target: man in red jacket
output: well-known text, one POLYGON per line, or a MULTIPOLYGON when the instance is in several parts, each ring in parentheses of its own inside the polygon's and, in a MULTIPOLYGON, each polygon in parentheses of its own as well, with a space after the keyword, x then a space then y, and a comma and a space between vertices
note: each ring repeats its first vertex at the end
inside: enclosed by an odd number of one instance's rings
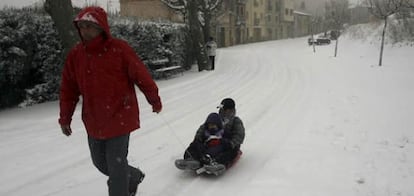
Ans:
POLYGON ((74 111, 81 95, 82 97, 82 119, 87 130, 89 146, 93 163, 102 173, 108 176, 108 187, 110 196, 130 196, 136 194, 138 184, 144 179, 144 174, 138 169, 128 165, 127 157, 130 133, 140 127, 138 104, 134 85, 138 86, 145 96, 148 103, 152 105, 153 111, 157 113, 161 112, 162 106, 158 91, 158 87, 152 79, 145 66, 132 48, 126 42, 111 36, 105 11, 99 7, 87 7, 81 11, 74 21, 74 25, 77 29, 81 40, 68 54, 63 71, 60 92, 60 116, 59 121, 63 134, 70 136, 72 132, 70 125, 74 111))

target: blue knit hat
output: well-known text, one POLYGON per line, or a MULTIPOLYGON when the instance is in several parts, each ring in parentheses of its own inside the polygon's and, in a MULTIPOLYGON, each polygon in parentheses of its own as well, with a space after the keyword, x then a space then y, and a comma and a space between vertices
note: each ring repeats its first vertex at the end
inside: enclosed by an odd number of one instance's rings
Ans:
POLYGON ((210 113, 207 118, 205 122, 206 127, 208 123, 213 123, 213 124, 217 125, 217 126, 219 130, 223 128, 223 126, 222 121, 218 113, 210 113))

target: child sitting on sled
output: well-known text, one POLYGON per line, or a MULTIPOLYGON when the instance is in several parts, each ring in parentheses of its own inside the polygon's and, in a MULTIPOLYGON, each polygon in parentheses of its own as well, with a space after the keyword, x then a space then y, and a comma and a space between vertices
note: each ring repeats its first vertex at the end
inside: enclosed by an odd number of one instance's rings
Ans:
POLYGON ((243 142, 245 134, 244 126, 240 118, 236 116, 235 104, 234 100, 230 98, 225 98, 218 107, 219 109, 219 113, 213 113, 209 114, 205 122, 201 125, 197 131, 193 141, 186 150, 184 154, 184 159, 178 159, 175 163, 177 168, 185 170, 197 170, 203 167, 208 173, 213 173, 217 175, 222 173, 233 164, 235 160, 241 155, 240 146, 243 142))

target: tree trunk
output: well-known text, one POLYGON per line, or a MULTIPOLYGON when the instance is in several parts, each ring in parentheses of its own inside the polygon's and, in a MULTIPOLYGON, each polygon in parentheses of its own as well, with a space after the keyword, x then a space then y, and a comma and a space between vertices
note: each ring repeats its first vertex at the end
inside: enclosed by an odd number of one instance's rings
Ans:
POLYGON ((205 13, 204 16, 204 22, 205 22, 203 30, 204 34, 204 41, 206 42, 208 41, 210 36, 212 35, 210 35, 211 19, 211 13, 205 13))
POLYGON ((387 20, 388 16, 385 16, 384 19, 384 26, 382 34, 381 45, 380 53, 379 66, 382 66, 383 53, 384 47, 385 34, 387 25, 387 20))
POLYGON ((60 38, 62 41, 64 49, 63 54, 65 58, 70 49, 75 45, 78 40, 78 34, 73 26, 72 20, 74 16, 71 1, 46 0, 44 5, 45 9, 51 17, 54 23, 60 38))
POLYGON ((188 9, 189 18, 188 16, 190 32, 192 38, 194 50, 195 50, 197 56, 196 57, 198 66, 198 70, 201 71, 206 70, 208 65, 208 61, 206 51, 203 33, 199 22, 197 2, 192 0, 188 2, 188 9))

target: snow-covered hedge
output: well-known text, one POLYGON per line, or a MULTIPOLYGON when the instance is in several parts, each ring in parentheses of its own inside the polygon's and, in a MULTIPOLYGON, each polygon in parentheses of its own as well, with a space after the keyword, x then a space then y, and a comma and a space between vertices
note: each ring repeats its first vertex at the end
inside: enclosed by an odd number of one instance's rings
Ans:
MULTIPOLYGON (((414 17, 399 18, 393 17, 388 18, 388 25, 386 30, 385 39, 385 44, 388 44, 396 46, 401 45, 406 45, 413 46, 414 40, 414 17)), ((381 39, 382 33, 384 26, 384 20, 379 20, 374 22, 364 24, 360 24, 349 26, 345 31, 343 35, 348 37, 351 39, 356 39, 372 44, 381 44, 381 39)))
MULTIPOLYGON (((111 32, 114 37, 120 38, 126 40, 130 45, 137 52, 144 62, 148 65, 161 59, 169 59, 169 66, 174 66, 178 65, 187 68, 191 65, 190 61, 191 57, 189 56, 188 43, 189 37, 187 33, 186 26, 181 24, 154 22, 135 21, 131 19, 114 19, 110 20, 111 32)), ((153 75, 154 67, 150 66, 149 69, 153 75)))
MULTIPOLYGON (((64 62, 64 58, 62 54, 62 45, 51 19, 48 15, 41 11, 25 10, 0 10, 0 109, 18 105, 25 106, 57 99, 60 81, 60 75, 62 66, 64 62)), ((168 23, 138 22, 128 19, 110 18, 112 36, 127 40, 145 62, 148 63, 159 59, 168 58, 171 66, 178 65, 188 68, 193 60, 188 49, 188 40, 186 26, 168 23)))
POLYGON ((2 108, 16 105, 27 99, 27 104, 52 100, 57 99, 57 93, 60 69, 62 62, 61 54, 62 48, 56 32, 53 27, 51 19, 42 13, 26 10, 16 10, 4 10, 0 11, 0 104, 0 108, 2 108))

